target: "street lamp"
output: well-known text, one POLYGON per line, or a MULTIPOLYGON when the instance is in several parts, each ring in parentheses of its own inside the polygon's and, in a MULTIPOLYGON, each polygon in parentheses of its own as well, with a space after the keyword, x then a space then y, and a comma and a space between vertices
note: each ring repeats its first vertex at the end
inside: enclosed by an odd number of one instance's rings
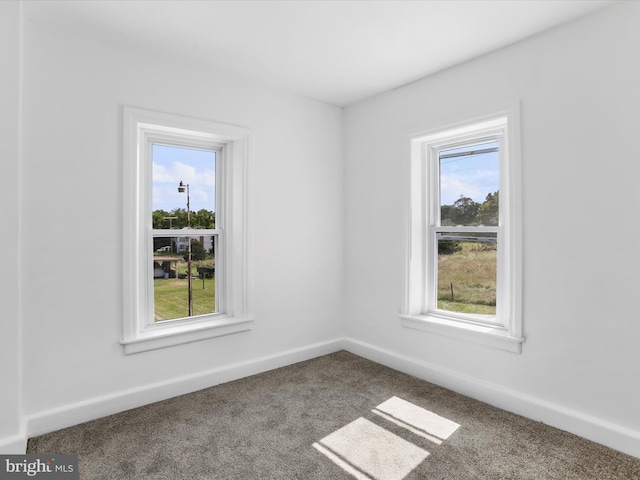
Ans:
MULTIPOLYGON (((193 316, 192 280, 192 264, 191 243, 191 239, 192 238, 188 237, 188 269, 187 273, 188 279, 188 316, 193 316)), ((191 228, 190 217, 190 203, 189 184, 185 184, 181 180, 178 189, 178 193, 184 193, 186 188, 187 198, 187 226, 189 230, 191 228)))

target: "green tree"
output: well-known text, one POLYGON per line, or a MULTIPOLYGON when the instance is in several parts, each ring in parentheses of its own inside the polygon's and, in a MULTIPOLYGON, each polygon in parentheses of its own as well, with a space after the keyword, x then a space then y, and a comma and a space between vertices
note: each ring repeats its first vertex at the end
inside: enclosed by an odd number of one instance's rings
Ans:
MULTIPOLYGON (((169 212, 160 209, 152 212, 152 228, 157 229, 168 229, 171 227, 175 229, 181 229, 188 226, 188 217, 186 208, 176 208, 169 212), (169 220, 168 217, 177 217, 169 220)), ((191 211, 191 227, 199 229, 211 229, 215 228, 216 220, 216 216, 215 212, 203 209, 196 212, 191 211)))
POLYGON ((478 222, 483 225, 490 226, 497 226, 499 221, 499 191, 488 194, 484 203, 480 207, 478 213, 478 222))
POLYGON ((191 222, 192 228, 207 229, 211 229, 215 228, 215 212, 210 211, 203 209, 191 213, 191 222))
MULTIPOLYGON (((204 260, 206 257, 206 251, 202 243, 195 239, 191 239, 191 259, 194 261, 204 260)), ((186 252, 183 258, 188 261, 190 253, 186 252)))
POLYGON ((454 219, 456 215, 456 209, 451 205, 441 205, 441 226, 451 226, 455 225, 454 219))
POLYGON ((187 227, 188 223, 187 210, 183 208, 176 208, 171 211, 170 216, 178 217, 172 221, 173 228, 181 229, 187 227))
POLYGON ((473 225, 477 224, 477 219, 476 217, 480 208, 480 205, 472 199, 468 197, 464 197, 461 195, 459 199, 454 202, 453 206, 454 210, 453 215, 453 221, 455 225, 473 225))
POLYGON ((442 254, 449 255, 459 251, 463 248, 462 247, 459 242, 452 240, 439 240, 438 243, 438 254, 442 254))
POLYGON ((163 210, 156 210, 152 212, 152 229, 162 229, 169 228, 169 221, 164 218, 170 216, 170 214, 163 210))

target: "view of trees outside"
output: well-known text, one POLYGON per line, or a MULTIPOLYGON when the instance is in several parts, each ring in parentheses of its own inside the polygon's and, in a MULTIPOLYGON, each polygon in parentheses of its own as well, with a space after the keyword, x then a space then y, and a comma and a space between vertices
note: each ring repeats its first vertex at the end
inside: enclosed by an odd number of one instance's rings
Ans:
MULTIPOLYGON (((187 227, 187 212, 186 208, 176 208, 170 211, 166 211, 161 209, 152 212, 152 229, 183 228, 187 227)), ((211 229, 215 228, 215 212, 203 209, 197 211, 191 210, 191 228, 202 229, 211 229)))
POLYGON ((471 198, 462 196, 451 205, 441 205, 441 226, 456 226, 460 225, 465 226, 497 226, 499 219, 499 190, 492 193, 488 193, 484 202, 478 203, 471 198))
POLYGON ((189 313, 189 295, 192 299, 192 316, 216 312, 215 285, 215 238, 211 235, 180 235, 179 230, 187 228, 189 224, 191 229, 216 229, 215 182, 216 152, 182 147, 154 144, 152 148, 153 164, 152 199, 152 229, 175 229, 177 234, 169 236, 153 236, 154 322, 187 317, 189 313), (188 276, 189 260, 191 260, 191 282, 188 276), (183 192, 177 191, 181 181, 184 185, 183 192))
POLYGON ((493 316, 496 311, 497 257, 497 234, 493 232, 480 232, 463 227, 499 226, 499 163, 498 142, 493 142, 443 151, 440 156, 440 227, 457 227, 449 232, 437 233, 438 259, 437 292, 438 308, 448 311, 493 316))

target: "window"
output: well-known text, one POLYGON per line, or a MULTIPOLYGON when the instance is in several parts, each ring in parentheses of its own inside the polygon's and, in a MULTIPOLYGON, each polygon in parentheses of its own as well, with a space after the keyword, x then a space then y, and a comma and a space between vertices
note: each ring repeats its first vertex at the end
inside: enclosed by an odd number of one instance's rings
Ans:
POLYGON ((125 107, 124 112, 123 292, 124 302, 123 346, 128 354, 244 331, 251 328, 248 251, 248 158, 247 153, 248 129, 125 107))
POLYGON ((477 342, 515 352, 521 352, 522 336, 520 305, 520 239, 519 158, 517 144, 517 117, 510 113, 412 137, 409 238, 407 252, 406 300, 402 316, 403 326, 477 342))

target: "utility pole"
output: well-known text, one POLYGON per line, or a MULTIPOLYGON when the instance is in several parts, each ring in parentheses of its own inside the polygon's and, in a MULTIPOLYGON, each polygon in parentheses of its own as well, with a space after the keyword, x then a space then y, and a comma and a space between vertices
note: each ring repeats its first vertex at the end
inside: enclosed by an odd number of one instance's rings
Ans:
MULTIPOLYGON (((188 240, 188 268, 187 272, 188 280, 188 316, 192 316, 193 314, 192 282, 192 265, 191 238, 189 235, 188 240)), ((186 188, 187 198, 187 227, 190 231, 191 227, 190 218, 190 201, 189 184, 184 185, 181 180, 178 189, 180 193, 184 193, 186 188)))

